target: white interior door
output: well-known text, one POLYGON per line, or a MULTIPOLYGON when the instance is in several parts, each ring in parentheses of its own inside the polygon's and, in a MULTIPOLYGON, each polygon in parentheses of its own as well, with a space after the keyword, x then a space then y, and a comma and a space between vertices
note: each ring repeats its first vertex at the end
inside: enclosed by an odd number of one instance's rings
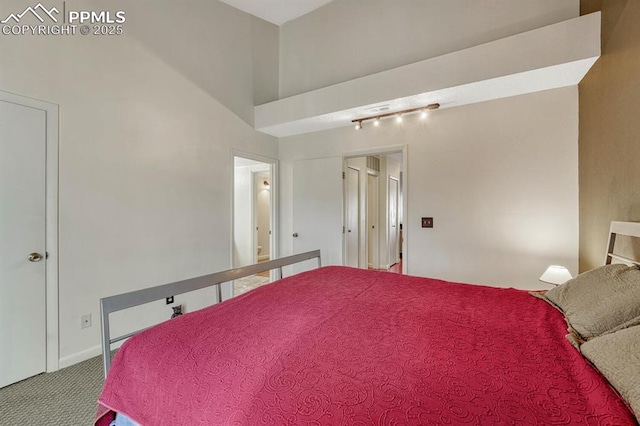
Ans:
POLYGON ((45 371, 46 367, 46 268, 45 264, 46 174, 46 111, 0 100, 0 349, 0 388, 45 371))
POLYGON ((368 236, 367 240, 368 248, 368 267, 375 269, 379 269, 379 254, 378 243, 379 228, 378 223, 379 199, 378 176, 369 174, 367 176, 367 228, 368 236))
POLYGON ((348 166, 346 174, 346 232, 345 236, 346 240, 346 266, 358 268, 359 264, 360 216, 360 181, 359 170, 348 166))
POLYGON ((398 199, 399 183, 397 179, 390 177, 389 180, 389 203, 388 207, 389 215, 389 236, 388 240, 389 248, 389 267, 393 265, 399 261, 399 254, 398 233, 399 229, 398 214, 398 199))
MULTIPOLYGON (((321 249, 322 265, 342 265, 342 234, 343 198, 342 157, 332 157, 323 159, 303 160, 295 162, 293 166, 293 253, 300 253, 317 249, 321 249)), ((293 267, 295 273, 315 267, 315 260, 296 265, 293 267)))

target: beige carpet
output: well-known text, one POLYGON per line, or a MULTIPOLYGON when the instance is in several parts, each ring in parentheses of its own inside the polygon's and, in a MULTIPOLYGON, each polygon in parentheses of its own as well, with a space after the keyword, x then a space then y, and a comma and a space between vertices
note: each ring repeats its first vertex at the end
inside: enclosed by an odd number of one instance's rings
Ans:
POLYGON ((97 406, 96 401, 103 385, 102 358, 97 357, 53 373, 45 373, 0 389, 0 425, 13 426, 32 426, 54 425, 73 426, 92 425, 97 406))

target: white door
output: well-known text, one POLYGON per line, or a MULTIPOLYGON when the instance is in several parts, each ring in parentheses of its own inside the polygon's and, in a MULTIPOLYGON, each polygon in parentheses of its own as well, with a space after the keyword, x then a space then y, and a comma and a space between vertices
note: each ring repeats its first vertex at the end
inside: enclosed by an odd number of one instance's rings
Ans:
POLYGON ((42 110, 0 100, 0 388, 45 371, 46 367, 46 299, 45 263, 46 129, 46 112, 42 110))
POLYGON ((346 173, 346 232, 345 236, 346 240, 346 266, 359 268, 359 244, 360 234, 359 230, 360 218, 360 182, 359 171, 349 166, 346 173))
POLYGON ((389 180, 389 203, 388 207, 389 215, 389 241, 388 239, 389 247, 388 251, 389 253, 389 266, 393 265, 399 261, 398 226, 398 197, 399 183, 397 179, 390 177, 389 180))
POLYGON ((367 179, 367 226, 368 262, 368 267, 375 269, 379 268, 378 232, 379 228, 378 223, 379 199, 378 176, 368 174, 367 179))
MULTIPOLYGON (((301 160, 294 163, 293 170, 293 252, 298 253, 321 249, 322 265, 342 265, 342 236, 343 196, 342 163, 342 157, 307 160, 301 160)), ((316 267, 315 260, 296 265, 293 269, 295 273, 316 267)))

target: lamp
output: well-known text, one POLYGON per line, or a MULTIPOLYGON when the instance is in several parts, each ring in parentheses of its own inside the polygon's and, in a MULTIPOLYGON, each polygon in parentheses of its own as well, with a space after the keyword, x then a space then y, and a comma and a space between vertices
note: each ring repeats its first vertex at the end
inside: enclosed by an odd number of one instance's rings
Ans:
POLYGON ((547 269, 542 275, 539 279, 540 281, 554 285, 560 285, 573 278, 572 276, 566 267, 562 266, 554 265, 550 265, 547 269))
POLYGON ((403 115, 421 112, 420 116, 423 119, 427 118, 428 111, 435 110, 440 108, 440 103, 433 103, 423 107, 413 108, 400 111, 392 112, 379 115, 360 118, 354 119, 352 121, 355 125, 355 129, 358 130, 362 129, 364 121, 374 120, 374 126, 379 126, 380 120, 388 117, 395 116, 398 123, 401 123, 403 120, 403 115))

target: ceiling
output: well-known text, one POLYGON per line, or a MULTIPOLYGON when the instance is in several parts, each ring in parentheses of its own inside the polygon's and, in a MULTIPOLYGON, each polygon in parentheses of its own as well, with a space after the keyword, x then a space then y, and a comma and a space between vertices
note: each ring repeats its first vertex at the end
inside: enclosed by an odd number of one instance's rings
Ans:
POLYGON ((291 20, 295 19, 312 11, 328 3, 333 0, 219 0, 222 2, 255 16, 279 26, 291 20))

